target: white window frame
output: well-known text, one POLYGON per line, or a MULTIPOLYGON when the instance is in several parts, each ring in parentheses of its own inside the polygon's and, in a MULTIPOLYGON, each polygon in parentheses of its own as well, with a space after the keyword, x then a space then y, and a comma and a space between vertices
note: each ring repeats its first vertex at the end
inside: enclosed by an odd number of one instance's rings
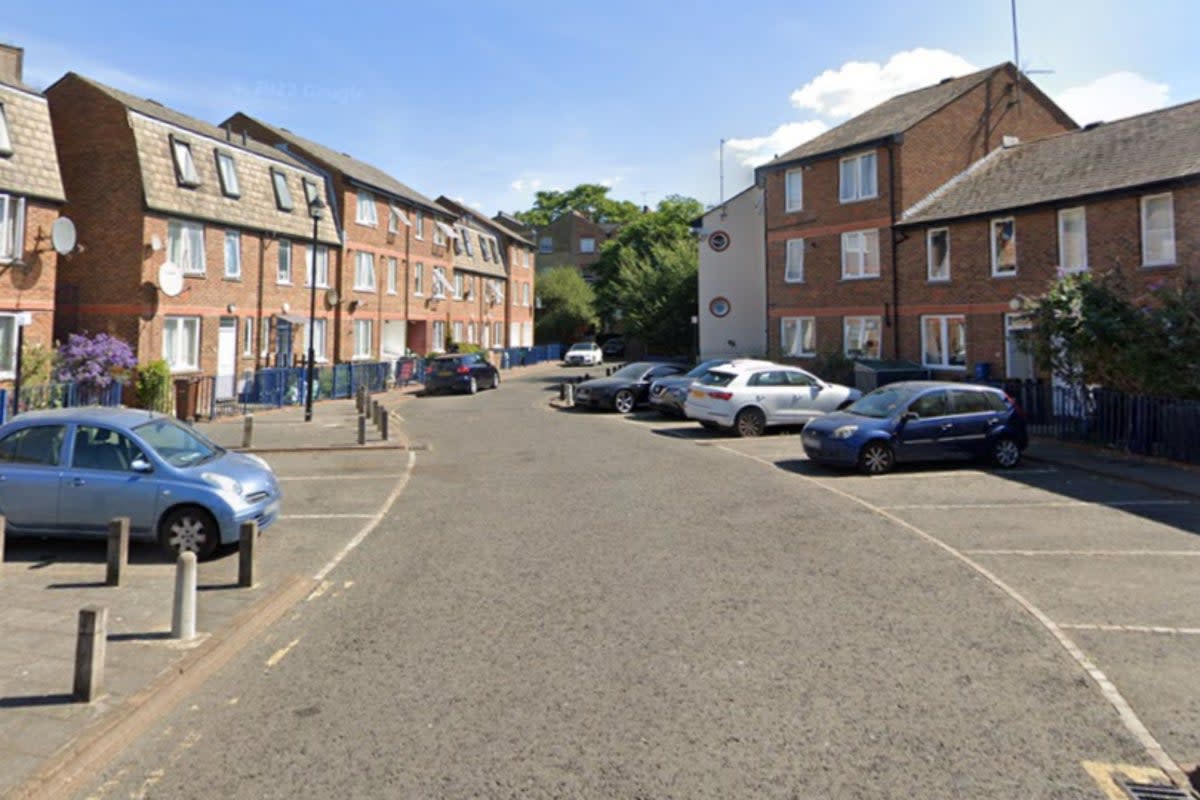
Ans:
POLYGON ((241 249, 241 241, 240 232, 236 230, 225 230, 223 251, 224 259, 224 278, 232 280, 240 280, 242 276, 241 249), (234 245, 231 251, 231 241, 234 245))
POLYGON ((1014 216, 995 218, 989 221, 989 246, 991 258, 991 271, 992 277, 1012 277, 1017 275, 1019 262, 1018 249, 1018 235, 1014 216), (1010 268, 999 263, 999 256, 997 248, 997 230, 1006 223, 1012 223, 1012 240, 1013 262, 1010 268))
POLYGON ((303 358, 307 358, 307 354, 309 347, 309 329, 314 327, 314 358, 317 363, 328 362, 327 352, 328 322, 326 318, 318 317, 312 320, 306 318, 303 324, 304 331, 303 336, 303 358))
POLYGON ((184 275, 204 276, 206 274, 205 227, 203 223, 172 219, 168 221, 167 251, 169 259, 179 266, 184 275), (172 230, 176 231, 177 235, 172 237, 172 230))
POLYGON ((194 372, 199 370, 200 335, 202 331, 200 316, 168 316, 164 318, 163 331, 162 355, 172 373, 185 372, 194 372), (182 352, 186 345, 187 339, 183 334, 185 329, 190 326, 194 327, 194 334, 190 351, 186 353, 182 352), (168 352, 168 328, 175 328, 175 352, 168 352))
POLYGON ((841 234, 841 256, 842 272, 841 276, 843 280, 854 280, 877 279, 881 277, 881 261, 879 229, 874 229, 846 232, 841 234), (868 243, 874 241, 874 272, 868 272, 871 250, 868 243), (856 256, 857 272, 851 271, 848 256, 856 256), (856 247, 858 242, 862 244, 862 248, 856 247))
POLYGON ((966 347, 966 316, 961 314, 947 314, 945 315, 924 315, 920 317, 921 323, 921 355, 922 365, 933 369, 953 371, 966 371, 967 366, 966 347), (950 364, 950 321, 960 321, 963 332, 964 353, 962 365, 950 364), (942 357, 942 362, 930 362, 926 357, 928 351, 927 340, 927 326, 929 322, 938 322, 939 350, 942 357))
POLYGON ((581 237, 579 241, 579 252, 582 254, 594 254, 596 250, 596 244, 595 237, 581 237), (586 247, 585 243, 589 243, 586 247))
POLYGON ((474 320, 470 320, 467 324, 467 330, 466 332, 467 342, 472 344, 476 343, 476 326, 474 320))
POLYGON ((394 257, 385 257, 385 261, 387 272, 387 288, 386 290, 388 295, 397 295, 397 290, 398 260, 394 257))
POLYGON ((816 353, 816 317, 784 317, 780 319, 780 334, 781 352, 783 356, 799 358, 814 357, 816 353), (791 325, 793 332, 789 342, 788 329, 791 325), (811 346, 805 349, 804 345, 806 339, 811 346), (798 350, 795 345, 798 341, 801 345, 798 350))
POLYGON ((421 209, 416 209, 415 214, 414 235, 416 239, 420 240, 424 239, 425 218, 424 213, 421 209))
POLYGON ((878 198, 878 161, 875 151, 869 151, 840 159, 839 165, 839 201, 843 204, 878 198), (873 185, 869 194, 862 188, 864 163, 869 159, 871 163, 871 181, 873 185), (846 167, 852 165, 853 182, 848 184, 846 180, 846 167))
POLYGON ((456 271, 454 275, 453 285, 454 287, 454 299, 459 300, 463 299, 464 295, 464 275, 461 273, 456 271))
POLYGON ((314 265, 313 244, 305 246, 305 287, 312 287, 315 276, 317 288, 329 288, 329 248, 325 245, 318 245, 316 261, 317 273, 314 277, 314 265))
POLYGON ((376 290, 374 254, 368 251, 359 250, 355 251, 354 290, 372 292, 376 290))
POLYGON ((463 336, 464 332, 463 327, 463 322, 460 320, 456 320, 452 322, 452 341, 456 343, 461 343, 464 341, 463 336))
POLYGON ((433 320, 431 328, 431 344, 430 351, 437 353, 443 352, 445 348, 446 333, 444 320, 433 320))
POLYGON ((177 184, 187 188, 194 188, 200 185, 200 181, 193 153, 189 142, 171 135, 169 139, 176 171, 177 184))
POLYGON ((433 244, 437 246, 445 246, 447 242, 446 235, 442 228, 435 222, 433 233, 433 244))
POLYGON ((0 103, 0 156, 11 156, 13 152, 4 103, 0 103))
POLYGON ((528 269, 530 267, 531 251, 527 249, 523 249, 522 251, 524 255, 523 258, 524 263, 523 264, 524 268, 528 269))
POLYGON ((215 150, 215 156, 220 187, 224 196, 231 198, 239 198, 241 193, 235 159, 232 153, 221 150, 215 150))
POLYGON ((373 356, 373 320, 367 319, 355 319, 354 324, 354 348, 352 360, 370 360, 373 356))
POLYGON ((0 194, 0 263, 20 262, 24 256, 25 234, 25 198, 14 195, 0 194))
POLYGON ((1085 207, 1079 206, 1059 210, 1057 215, 1059 255, 1059 267, 1062 272, 1067 273, 1085 272, 1089 269, 1087 243, 1086 214, 1085 207), (1079 231, 1082 260, 1081 264, 1067 265, 1068 255, 1066 222, 1068 218, 1077 215, 1081 226, 1079 231))
POLYGON ((424 296, 424 266, 423 262, 416 262, 414 266, 413 279, 413 294, 416 296, 424 296))
POLYGON ((504 333, 504 323, 499 321, 493 322, 493 341, 492 343, 494 347, 503 347, 504 343, 503 339, 504 333))
POLYGON ((0 353, 0 379, 14 379, 16 374, 18 327, 16 313, 0 313, 0 327, 8 329, 6 336, 0 335, 0 340, 6 345, 0 353))
POLYGON ((302 185, 305 195, 306 207, 311 207, 314 201, 319 195, 317 183, 311 179, 302 177, 302 185))
POLYGON ((801 238, 787 239, 785 245, 785 270, 784 279, 785 283, 804 283, 804 259, 805 239, 801 238))
POLYGON ((278 243, 277 270, 277 285, 284 285, 289 286, 293 284, 292 244, 290 240, 280 239, 278 243))
POLYGON ((1020 351, 1019 334, 1031 332, 1034 323, 1028 316, 1022 313, 1005 313, 1004 317, 1005 327, 1005 376, 1010 379, 1023 380, 1036 378, 1036 367, 1032 355, 1020 351), (1028 374, 1017 374, 1018 359, 1029 364, 1028 374))
POLYGON ((942 283, 951 281, 951 252, 950 231, 949 227, 940 227, 927 230, 926 242, 927 250, 927 281, 933 283, 942 283), (934 258, 933 238, 938 233, 945 234, 944 274, 937 274, 937 269, 939 265, 935 265, 934 258))
POLYGON ((1154 195, 1147 195, 1140 198, 1141 237, 1142 265, 1146 267, 1171 266, 1177 264, 1177 248, 1175 230, 1176 228, 1172 192, 1167 192, 1154 195), (1151 260, 1149 256, 1149 218, 1148 207, 1151 202, 1164 199, 1167 201, 1170 220, 1169 237, 1170 248, 1168 257, 1151 260))
POLYGON ((529 283, 522 283, 522 304, 525 308, 530 306, 530 298, 531 292, 529 283))
POLYGON ((246 317, 243 319, 242 342, 242 355, 245 357, 254 357, 255 335, 255 317, 246 317))
POLYGON ((287 174, 280 169, 270 168, 271 179, 275 197, 277 210, 290 213, 294 208, 294 203, 287 180, 287 174))
POLYGON ((269 353, 270 337, 272 326, 266 317, 259 322, 259 336, 260 356, 266 358, 269 353))
POLYGON ((356 194, 356 223, 363 226, 377 227, 377 212, 374 194, 367 190, 359 189, 356 194))
POLYGON ((784 176, 785 198, 785 211, 789 213, 803 210, 803 168, 794 168, 786 171, 784 176), (796 179, 794 184, 792 178, 796 179))
MULTIPOLYGON (((848 316, 843 319, 843 354, 849 358, 870 358, 877 359, 881 357, 882 347, 882 318, 878 316, 848 316), (860 326, 859 335, 860 340, 865 337, 869 322, 874 322, 873 326, 877 334, 874 349, 868 352, 860 348, 851 348, 851 329, 856 325, 860 326), (859 354, 853 354, 851 350, 861 350, 859 354)), ((862 344, 867 344, 864 340, 862 344)))
POLYGON ((449 282, 445 278, 445 271, 444 267, 438 266, 433 266, 432 278, 431 297, 435 299, 445 299, 446 295, 445 290, 449 282))
POLYGON ((464 227, 460 229, 459 238, 462 243, 466 255, 473 258, 474 257, 474 253, 470 235, 470 229, 464 227))

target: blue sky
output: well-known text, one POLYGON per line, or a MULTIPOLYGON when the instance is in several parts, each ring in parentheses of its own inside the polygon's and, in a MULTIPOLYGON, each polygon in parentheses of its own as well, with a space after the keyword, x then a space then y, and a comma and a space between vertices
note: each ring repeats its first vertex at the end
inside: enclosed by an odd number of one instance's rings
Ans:
MULTIPOLYGON (((607 182, 614 197, 653 204, 668 193, 688 194, 708 204, 718 201, 719 139, 726 138, 726 197, 747 185, 754 165, 893 93, 1013 58, 1009 0, 860 0, 852 5, 826 2, 612 0, 600 3, 459 0, 453 3, 327 2, 185 4, 60 0, 51 12, 43 1, 5 0, 0 39, 25 48, 26 82, 43 88, 69 69, 216 123, 240 109, 379 166, 427 195, 456 197, 487 212, 527 208, 537 188, 568 188, 580 182, 607 182)), ((1099 0, 1018 0, 1022 61, 1042 88, 1084 123, 1200 98, 1200 4, 1192 0, 1144 0, 1140 3, 1099 0)))

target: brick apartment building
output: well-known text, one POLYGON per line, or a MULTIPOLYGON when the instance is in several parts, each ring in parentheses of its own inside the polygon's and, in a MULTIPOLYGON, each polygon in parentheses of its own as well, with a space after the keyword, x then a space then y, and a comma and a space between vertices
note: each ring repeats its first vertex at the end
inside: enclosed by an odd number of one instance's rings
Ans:
MULTIPOLYGON (((323 176, 279 150, 70 72, 46 90, 68 203, 65 210, 76 222, 80 251, 60 260, 55 328, 58 337, 70 331, 108 332, 131 343, 140 362, 163 358, 174 373, 217 374, 217 399, 234 394, 234 375, 262 366, 303 362, 310 296, 306 276, 315 260, 317 287, 329 284, 329 251, 341 246, 335 216, 327 211, 317 227, 317 250, 308 204, 314 197, 331 206, 323 176), (164 291, 173 282, 162 267, 169 260, 182 274, 182 291, 173 297, 164 291)), ((327 333, 335 316, 323 300, 318 304, 315 344, 319 361, 331 357, 327 333)))
POLYGON ((1004 64, 894 97, 758 168, 757 182, 765 191, 767 345, 771 356, 808 361, 821 354, 842 353, 849 357, 889 357, 906 354, 900 324, 905 311, 898 276, 901 214, 1013 136, 1029 140, 1077 128, 1074 122, 1011 64, 1004 64))
POLYGON ((22 83, 23 50, 0 44, 0 383, 14 379, 17 365, 18 314, 29 313, 30 321, 23 331, 24 344, 52 347, 57 256, 51 242, 52 229, 65 199, 47 100, 40 94, 22 83))
POLYGON ((993 377, 1019 379, 1036 377, 1031 357, 1018 345, 1030 325, 1019 313, 1023 297, 1041 294, 1060 272, 1120 270, 1126 285, 1136 292, 1156 282, 1200 279, 1200 101, 1024 143, 1011 143, 991 152, 956 179, 906 210, 897 229, 904 240, 899 249, 901 354, 951 378, 973 370, 975 365, 987 364, 993 377))
POLYGON ((600 246, 615 234, 620 225, 612 223, 596 223, 581 212, 572 210, 555 219, 549 224, 535 231, 538 248, 536 259, 536 270, 541 272, 554 267, 567 265, 575 267, 589 284, 597 279, 593 268, 600 257, 600 246))
POLYGON ((456 213, 454 274, 450 280, 456 300, 451 325, 452 339, 486 347, 504 347, 533 346, 533 295, 532 242, 501 224, 443 195, 438 198, 438 204, 456 213))
POLYGON ((230 117, 223 125, 270 144, 305 163, 328 179, 335 213, 343 228, 344 244, 337 258, 335 286, 338 292, 333 350, 338 360, 393 358, 409 350, 419 353, 443 350, 446 339, 448 304, 435 294, 435 275, 449 276, 453 270, 452 225, 455 216, 432 200, 379 169, 350 156, 239 112, 230 117))

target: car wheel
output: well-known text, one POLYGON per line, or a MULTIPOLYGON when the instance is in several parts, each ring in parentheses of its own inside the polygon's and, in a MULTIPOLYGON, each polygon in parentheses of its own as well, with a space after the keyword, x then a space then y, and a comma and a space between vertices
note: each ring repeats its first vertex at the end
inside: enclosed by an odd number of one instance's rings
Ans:
POLYGON ((738 436, 745 437, 752 437, 761 436, 765 430, 766 424, 765 416, 762 411, 756 408, 746 408, 739 412, 735 419, 734 429, 738 436))
POLYGON ((499 371, 496 371, 494 374, 492 386, 493 389, 498 389, 501 379, 499 371))
POLYGON ((895 458, 891 447, 884 442, 870 442, 864 446, 860 452, 858 465, 861 472, 870 475, 881 475, 890 471, 894 466, 895 458))
POLYGON ((1001 468, 1007 469, 1015 467, 1021 460, 1021 451, 1015 440, 1010 437, 1003 436, 994 440, 991 445, 990 454, 992 463, 1001 468))
POLYGON ((469 381, 468 389, 468 393, 472 395, 476 394, 478 391, 478 384, 476 379, 473 375, 469 381))
POLYGON ((614 398, 614 409, 620 413, 629 413, 634 409, 635 403, 635 399, 633 393, 629 390, 620 390, 614 398))
POLYGON ((219 531, 213 516, 203 509, 196 507, 183 507, 172 511, 159 523, 159 542, 165 553, 173 559, 183 552, 194 552, 199 560, 205 560, 212 556, 219 544, 219 531))

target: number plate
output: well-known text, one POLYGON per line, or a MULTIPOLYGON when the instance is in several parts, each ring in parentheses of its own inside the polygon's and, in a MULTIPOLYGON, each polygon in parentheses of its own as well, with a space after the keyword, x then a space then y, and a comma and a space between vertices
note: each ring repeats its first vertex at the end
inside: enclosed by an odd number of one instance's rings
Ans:
POLYGON ((701 398, 705 397, 705 392, 697 389, 690 390, 690 395, 695 398, 701 398))

